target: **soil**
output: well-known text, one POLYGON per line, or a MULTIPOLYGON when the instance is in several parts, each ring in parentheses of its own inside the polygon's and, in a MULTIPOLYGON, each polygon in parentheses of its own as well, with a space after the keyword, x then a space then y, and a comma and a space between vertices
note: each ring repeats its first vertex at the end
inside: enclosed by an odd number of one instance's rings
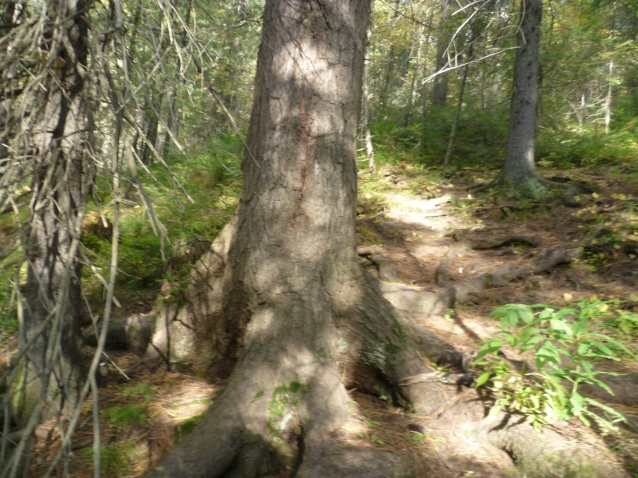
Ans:
MULTIPOLYGON (((486 243, 510 236, 524 236, 534 241, 537 247, 516 243, 484 250, 464 249, 449 257, 450 283, 462 282, 498 268, 504 263, 526 263, 539 249, 569 242, 584 247, 585 253, 578 261, 489 290, 479 303, 460 304, 443 316, 416 313, 411 319, 424 326, 461 351, 471 354, 477 350, 481 340, 494 336, 499 330, 497 322, 488 315, 495 305, 510 303, 546 303, 558 306, 594 296, 637 302, 638 260, 624 245, 637 239, 638 220, 628 196, 638 197, 638 191, 618 180, 578 174, 578 179, 591 183, 597 192, 579 196, 580 207, 569 207, 552 200, 525 203, 486 194, 475 198, 468 194, 463 178, 440 184, 425 182, 422 170, 402 165, 392 170, 380 170, 379 190, 371 200, 363 194, 358 211, 358 229, 361 246, 378 246, 385 257, 394 267, 395 280, 417 290, 436 293, 446 287, 435 283, 436 270, 444 256, 461 241, 486 243), (449 194, 449 203, 434 200, 449 194)), ((104 468, 105 476, 139 477, 158 462, 197 421, 224 384, 223 378, 205 370, 194 370, 183 364, 148 363, 129 377, 125 372, 138 360, 132 353, 107 351, 100 400, 102 446, 117 450, 125 457, 121 464, 104 468), (131 405, 140 406, 144 414, 138 421, 115 423, 111 409, 131 405), (140 383, 151 387, 148 396, 129 391, 140 383)), ((397 405, 390 396, 369 396, 356 389, 348 390, 354 405, 346 436, 357 446, 369 446, 409 456, 414 460, 417 476, 471 477, 520 476, 509 454, 471 439, 457 426, 458 414, 416 415, 397 405)), ((77 457, 72 463, 73 477, 93 476, 90 455, 92 436, 90 396, 72 447, 77 457)), ((630 472, 638 460, 638 434, 626 430, 622 435, 608 435, 601 438, 630 472)), ((32 476, 40 476, 57 450, 56 432, 47 433, 44 424, 38 434, 38 451, 32 466, 32 476)), ((551 430, 595 447, 601 444, 599 436, 576 421, 552 425, 551 430)), ((638 372, 638 363, 625 359, 604 369, 625 373, 638 372)), ((456 401, 466 407, 474 391, 458 385, 456 401)), ((616 405, 623 414, 638 417, 638 406, 616 405)), ((148 312, 146 304, 124 305, 128 313, 148 312)), ((638 340, 626 334, 621 339, 633 350, 637 350, 638 340)), ((487 403, 468 407, 468 413, 484 413, 487 403)), ((375 266, 362 257, 362 263, 376 274, 375 266)), ((612 397, 605 402, 614 406, 612 397)))

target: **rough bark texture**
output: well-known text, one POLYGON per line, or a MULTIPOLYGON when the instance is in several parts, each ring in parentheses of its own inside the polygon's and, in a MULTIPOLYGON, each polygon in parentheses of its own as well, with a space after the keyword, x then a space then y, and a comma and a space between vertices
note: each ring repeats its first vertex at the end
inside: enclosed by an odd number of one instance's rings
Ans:
MULTIPOLYGON (((266 443, 298 468, 297 476, 324 476, 320 470, 337 464, 345 450, 331 451, 349 412, 344 383, 380 374, 395 385, 402 377, 430 371, 416 355, 405 353, 407 343, 427 350, 427 340, 443 343, 426 332, 415 336, 416 327, 400 317, 382 296, 375 280, 358 267, 355 228, 356 182, 356 133, 369 2, 268 1, 266 5, 263 34, 248 143, 253 151, 244 158, 244 185, 237 217, 212 248, 218 247, 220 279, 221 309, 208 311, 215 348, 213 360, 238 360, 224 392, 202 423, 150 476, 218 476, 227 469, 240 466, 242 455, 256 453, 254 443, 266 443), (292 449, 279 438, 285 431, 297 434, 303 442, 303 453, 298 464, 293 463, 300 451, 292 449), (336 457, 331 465, 324 460, 327 455, 336 457)), ((405 389, 406 396, 427 412, 444 405, 449 392, 418 384, 405 389)), ((382 467, 367 476, 388 476, 382 467)), ((356 474, 365 474, 364 468, 357 467, 356 474)))
POLYGON ((73 406, 77 399, 79 383, 84 371, 81 350, 80 320, 81 314, 80 265, 76 254, 81 231, 81 222, 94 172, 85 170, 84 156, 88 147, 90 123, 86 116, 86 102, 83 77, 87 59, 87 1, 66 0, 49 4, 50 30, 49 41, 41 46, 46 51, 55 49, 55 64, 48 69, 48 75, 36 103, 39 109, 33 129, 33 149, 36 162, 33 179, 29 236, 26 238, 28 265, 26 296, 27 304, 20 336, 20 347, 24 348, 29 341, 36 340, 26 354, 25 364, 15 384, 14 411, 17 421, 22 425, 39 406, 43 405, 43 418, 51 417, 65 406, 73 406), (55 35, 64 35, 66 47, 62 41, 50 39, 55 35))
POLYGON ((506 158, 499 179, 500 184, 504 186, 513 194, 537 196, 545 194, 546 189, 539 176, 535 173, 534 158, 534 142, 536 123, 537 86, 540 45, 542 6, 542 0, 521 0, 521 13, 522 17, 518 37, 518 48, 516 52, 508 141, 506 152, 506 158))

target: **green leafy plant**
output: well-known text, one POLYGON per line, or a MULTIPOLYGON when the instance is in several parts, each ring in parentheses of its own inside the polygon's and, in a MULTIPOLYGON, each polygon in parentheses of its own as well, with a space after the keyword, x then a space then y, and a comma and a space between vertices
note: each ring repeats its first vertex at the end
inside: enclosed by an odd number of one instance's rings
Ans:
POLYGON ((599 360, 620 360, 619 355, 623 353, 634 357, 633 353, 622 344, 608 336, 592 331, 590 325, 591 319, 608 310, 609 305, 602 301, 580 302, 577 306, 560 309, 544 304, 532 305, 513 304, 496 307, 490 315, 500 321, 500 332, 498 336, 484 341, 475 360, 475 365, 484 367, 484 372, 477 378, 476 387, 490 387, 496 398, 493 411, 504 409, 527 416, 525 421, 539 429, 550 420, 558 419, 565 420, 575 416, 588 426, 594 421, 605 430, 616 430, 615 423, 625 420, 620 413, 595 400, 580 394, 578 388, 581 383, 598 385, 613 395, 612 389, 599 378, 600 374, 617 375, 613 372, 603 372, 594 368, 593 362, 599 360), (536 367, 533 371, 527 370, 526 364, 518 371, 497 354, 505 344, 521 353, 532 352, 536 367), (599 413, 592 412, 592 407, 598 409, 599 413))

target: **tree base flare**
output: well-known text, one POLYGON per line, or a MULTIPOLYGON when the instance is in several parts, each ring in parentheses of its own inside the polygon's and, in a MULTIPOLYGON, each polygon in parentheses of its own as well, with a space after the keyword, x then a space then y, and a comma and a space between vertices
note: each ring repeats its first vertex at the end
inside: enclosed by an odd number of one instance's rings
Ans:
MULTIPOLYGON (((353 285, 360 298, 355 308, 334 318, 335 347, 328 351, 313 346, 313 336, 298 328, 291 338, 272 321, 274 316, 292 313, 281 309, 274 314, 266 308, 254 311, 242 339, 242 350, 224 391, 211 407, 201 424, 147 476, 154 477, 268 476, 276 471, 306 477, 354 476, 381 477, 416 477, 418 467, 413 457, 354 445, 346 425, 353 415, 346 389, 350 387, 372 394, 388 389, 400 403, 420 413, 414 417, 424 429, 452 428, 493 455, 505 452, 512 475, 517 476, 516 468, 530 476, 553 476, 557 473, 585 473, 573 476, 624 476, 621 467, 601 444, 598 454, 578 452, 579 443, 558 434, 539 433, 516 417, 503 414, 486 418, 486 407, 476 392, 457 383, 447 384, 442 381, 403 380, 410 377, 434 375, 419 356, 463 371, 465 356, 428 331, 404 318, 384 296, 403 309, 406 303, 395 299, 407 291, 405 286, 380 282, 359 268, 359 278, 353 285), (547 444, 540 450, 528 448, 531 442, 547 444)), ((207 357, 215 357, 214 363, 234 363, 235 350, 224 346, 229 340, 220 335, 207 342, 201 339, 206 330, 224 331, 221 303, 199 310, 202 294, 214 294, 221 298, 228 259, 222 246, 233 233, 234 222, 220 236, 194 270, 190 289, 195 298, 173 313, 175 317, 190 318, 184 327, 200 339, 189 353, 194 358, 199 347, 210 347, 207 357), (204 330, 198 330, 204 323, 198 313, 204 314, 217 309, 204 330)), ((558 247, 542 251, 525 270, 501 271, 501 281, 510 280, 532 270, 549 268, 574 256, 572 250, 558 247)), ((180 342, 169 337, 162 352, 171 355, 170 344, 180 342)), ((460 291, 477 286, 455 285, 460 291)), ((598 440, 586 431, 589 441, 598 440)))

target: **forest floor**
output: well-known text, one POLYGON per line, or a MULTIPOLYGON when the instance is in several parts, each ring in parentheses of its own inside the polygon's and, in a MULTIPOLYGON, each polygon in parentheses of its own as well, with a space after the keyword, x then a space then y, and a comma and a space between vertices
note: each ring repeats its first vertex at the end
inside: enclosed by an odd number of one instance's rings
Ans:
MULTIPOLYGON (((361 246, 379 246, 383 256, 395 266, 396 281, 422 291, 438 292, 443 288, 435 283, 436 270, 446 253, 461 240, 484 243, 516 235, 533 239, 535 246, 512 244, 483 250, 467 249, 454 257, 450 269, 451 283, 464 281, 495 270, 504 263, 525 263, 541 248, 568 243, 581 244, 585 252, 578 261, 512 282, 503 287, 490 289, 478 303, 461 304, 444 316, 416 316, 412 318, 461 351, 470 353, 477 350, 481 341, 495 336, 500 331, 498 322, 489 316, 495 305, 513 303, 533 304, 542 303, 563 307, 570 303, 593 298, 638 303, 638 260, 630 246, 638 240, 638 186, 625 178, 593 175, 574 171, 559 174, 593 184, 595 192, 579 196, 580 207, 568 207, 551 200, 527 201, 511 200, 487 193, 475 198, 466 190, 469 175, 481 180, 479 172, 466 171, 464 176, 441 182, 431 178, 425 170, 402 164, 381 169, 377 178, 361 175, 357 230, 361 246), (447 196, 445 203, 435 199, 447 196)), ((125 351, 107 351, 104 361, 100 408, 103 476, 140 477, 194 427, 225 383, 203 370, 194 370, 186 364, 151 364, 130 376, 124 372, 137 361, 137 357, 125 351)), ((506 452, 496 453, 458 433, 453 425, 435 417, 416 416, 397 406, 389 397, 376 397, 351 389, 350 393, 357 410, 348 426, 357 445, 412 454, 419 476, 471 477, 520 476, 506 452)), ((73 442, 72 477, 91 477, 93 444, 90 397, 73 442)), ((620 434, 608 434, 603 438, 628 471, 628 476, 638 476, 638 434, 625 430, 620 434)), ((57 434, 44 425, 38 431, 38 449, 32 464, 32 476, 40 476, 56 452, 57 434)), ((634 351, 638 350, 637 328, 608 321, 599 325, 634 351)), ((627 358, 604 368, 624 373, 638 372, 638 362, 627 358)), ((149 313, 152 306, 142 302, 119 312, 119 319, 130 313, 149 313)), ((582 438, 594 433, 574 419, 567 426, 582 438)), ((626 415, 638 417, 638 409, 620 404, 612 405, 626 415)), ((471 390, 459 385, 459 396, 471 390)), ((543 171, 546 176, 559 173, 543 171)))

